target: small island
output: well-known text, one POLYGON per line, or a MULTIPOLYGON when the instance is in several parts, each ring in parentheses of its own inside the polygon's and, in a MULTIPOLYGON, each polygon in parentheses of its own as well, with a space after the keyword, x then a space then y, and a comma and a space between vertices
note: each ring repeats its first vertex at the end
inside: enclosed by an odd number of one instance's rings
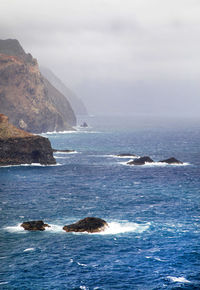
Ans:
POLYGON ((32 134, 23 130, 17 128, 13 125, 8 122, 8 117, 3 114, 0 114, 0 166, 15 165, 27 164, 38 163, 43 165, 47 165, 56 164, 56 160, 53 156, 53 150, 50 142, 47 138, 40 136, 32 134))

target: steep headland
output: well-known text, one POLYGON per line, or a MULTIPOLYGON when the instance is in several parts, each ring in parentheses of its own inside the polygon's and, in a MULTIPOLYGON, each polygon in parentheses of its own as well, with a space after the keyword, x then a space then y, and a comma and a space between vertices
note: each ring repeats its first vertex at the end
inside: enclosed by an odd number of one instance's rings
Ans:
POLYGON ((53 150, 51 146, 50 141, 46 138, 29 133, 17 128, 13 125, 8 122, 8 117, 0 113, 0 166, 11 165, 28 164, 35 163, 39 163, 44 165, 55 164, 56 162, 53 156, 53 150))
POLYGON ((0 40, 0 112, 8 116, 11 123, 17 127, 33 133, 38 133, 50 131, 60 131, 72 129, 72 126, 76 126, 76 117, 68 100, 41 75, 38 65, 37 60, 32 57, 31 54, 26 54, 25 52, 17 40, 9 39, 7 40, 0 40))
POLYGON ((70 89, 49 69, 45 67, 40 67, 40 70, 43 76, 58 90, 68 99, 76 115, 88 115, 87 109, 86 108, 82 100, 70 89))

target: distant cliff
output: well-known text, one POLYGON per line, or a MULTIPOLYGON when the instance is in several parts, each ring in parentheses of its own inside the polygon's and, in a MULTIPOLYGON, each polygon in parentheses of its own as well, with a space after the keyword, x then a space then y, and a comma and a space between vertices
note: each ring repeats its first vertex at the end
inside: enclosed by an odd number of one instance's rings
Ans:
POLYGON ((72 129, 72 126, 76 126, 76 118, 73 110, 68 100, 41 75, 37 62, 30 54, 26 54, 17 40, 7 39, 9 40, 0 40, 0 112, 8 116, 11 123, 20 128, 30 132, 38 133, 50 131, 60 131, 72 129))
POLYGON ((8 122, 8 117, 0 113, 0 166, 38 163, 45 165, 53 164, 57 163, 53 156, 53 150, 50 143, 48 139, 41 136, 34 135, 23 130, 17 128, 13 125, 8 122))
POLYGON ((88 115, 87 109, 86 108, 82 100, 71 90, 49 69, 44 67, 40 67, 40 70, 43 76, 56 88, 68 99, 76 115, 88 115))

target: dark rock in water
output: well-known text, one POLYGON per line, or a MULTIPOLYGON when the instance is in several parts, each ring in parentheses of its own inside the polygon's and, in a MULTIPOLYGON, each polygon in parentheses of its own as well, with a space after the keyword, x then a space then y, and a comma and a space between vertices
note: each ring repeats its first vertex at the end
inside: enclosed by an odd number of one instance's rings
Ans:
POLYGON ((58 149, 53 149, 53 153, 54 151, 55 153, 58 152, 71 153, 76 151, 74 150, 66 149, 62 150, 58 149))
POLYGON ((142 157, 141 157, 128 162, 126 163, 129 165, 143 165, 147 162, 150 163, 154 162, 150 157, 146 156, 142 157))
POLYGON ((53 151, 51 147, 50 141, 48 139, 41 136, 34 135, 23 130, 17 128, 13 125, 8 122, 8 117, 0 113, 0 166, 11 165, 29 164, 34 163, 39 163, 44 165, 55 164, 57 163, 53 156, 53 151))
POLYGON ((32 221, 24 222, 21 224, 21 228, 22 226, 25 230, 34 231, 44 231, 46 227, 51 227, 47 224, 46 224, 41 220, 37 221, 32 221))
POLYGON ((84 123, 79 126, 83 128, 89 127, 87 126, 89 125, 85 122, 82 122, 84 123))
POLYGON ((85 232, 92 233, 104 231, 108 226, 107 222, 104 220, 99 218, 93 217, 87 217, 73 224, 67 225, 63 227, 63 231, 64 230, 67 232, 85 232))
POLYGON ((129 153, 123 153, 115 155, 118 157, 127 157, 125 156, 130 157, 137 157, 137 155, 129 153))
POLYGON ((163 160, 159 161, 160 162, 170 164, 182 164, 184 163, 180 161, 173 157, 163 160))

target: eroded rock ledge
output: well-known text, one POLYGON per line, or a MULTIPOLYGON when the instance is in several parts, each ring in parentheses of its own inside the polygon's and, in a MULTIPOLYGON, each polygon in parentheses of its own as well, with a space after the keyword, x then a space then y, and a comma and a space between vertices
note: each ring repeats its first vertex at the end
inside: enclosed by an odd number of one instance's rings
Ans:
POLYGON ((38 163, 45 165, 56 164, 56 160, 53 156, 53 150, 50 142, 47 138, 40 136, 34 135, 17 128, 13 125, 8 122, 8 117, 0 113, 0 166, 25 164, 38 163))

